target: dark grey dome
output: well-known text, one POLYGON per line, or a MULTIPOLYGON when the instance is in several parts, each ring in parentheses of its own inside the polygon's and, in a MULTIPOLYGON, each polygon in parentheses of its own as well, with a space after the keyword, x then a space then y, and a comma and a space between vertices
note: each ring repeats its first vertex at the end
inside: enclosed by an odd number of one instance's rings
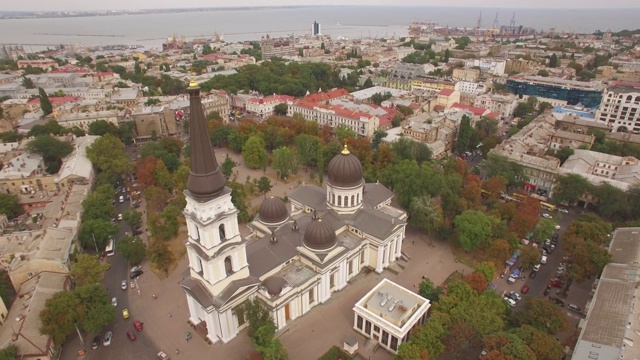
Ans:
POLYGON ((271 276, 263 281, 262 285, 266 288, 268 293, 273 296, 277 296, 281 293, 283 288, 286 286, 287 282, 282 277, 278 276, 271 276))
POLYGON ((279 198, 272 197, 263 201, 259 209, 258 213, 260 221, 264 223, 274 224, 282 222, 286 220, 289 216, 287 208, 283 200, 279 198))
POLYGON ((304 234, 304 244, 308 247, 314 250, 326 250, 332 248, 336 244, 337 240, 335 232, 330 225, 320 219, 311 222, 308 226, 304 234))
POLYGON ((363 182, 363 168, 359 159, 354 155, 349 152, 346 143, 344 149, 332 159, 327 168, 328 178, 329 183, 335 186, 344 187, 351 187, 359 185, 363 182))

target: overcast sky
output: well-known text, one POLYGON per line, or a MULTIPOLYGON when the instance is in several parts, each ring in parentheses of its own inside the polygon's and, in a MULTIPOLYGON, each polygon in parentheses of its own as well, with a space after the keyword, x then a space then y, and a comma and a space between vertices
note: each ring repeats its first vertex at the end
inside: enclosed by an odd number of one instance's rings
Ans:
POLYGON ((0 11, 14 11, 18 10, 33 11, 72 10, 90 10, 137 9, 203 7, 252 6, 312 5, 383 5, 406 6, 454 6, 492 8, 603 8, 615 9, 617 7, 640 7, 640 0, 545 0, 525 1, 503 0, 485 0, 481 2, 474 0, 451 0, 447 1, 437 0, 302 0, 188 0, 112 0, 106 1, 84 0, 28 0, 16 1, 2 0, 0 11))

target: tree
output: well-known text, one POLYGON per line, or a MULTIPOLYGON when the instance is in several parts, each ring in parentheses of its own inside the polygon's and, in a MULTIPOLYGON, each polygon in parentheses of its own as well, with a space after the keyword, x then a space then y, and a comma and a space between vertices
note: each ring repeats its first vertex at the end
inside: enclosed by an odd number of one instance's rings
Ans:
POLYGON ((80 305, 79 300, 72 291, 61 291, 56 293, 50 298, 46 300, 44 309, 39 314, 41 322, 40 333, 51 336, 53 341, 56 345, 61 346, 69 335, 76 331, 75 325, 79 319, 80 315, 77 310, 80 305))
POLYGON ((6 306, 10 307, 14 300, 16 295, 15 290, 11 282, 11 280, 6 270, 0 270, 0 297, 6 306))
POLYGON ((351 129, 351 128, 344 124, 337 124, 339 125, 334 128, 334 133, 340 143, 344 143, 345 140, 349 138, 354 138, 357 136, 356 135, 355 131, 351 129))
POLYGON ((371 142, 372 147, 377 149, 381 143, 382 141, 388 134, 387 132, 380 130, 375 130, 374 133, 374 137, 371 142))
POLYGON ((534 230, 534 237, 541 240, 550 239, 555 230, 556 223, 552 220, 542 218, 538 223, 538 224, 534 230))
POLYGON ((127 209, 123 214, 122 212, 123 220, 133 229, 137 228, 141 225, 142 221, 142 213, 138 211, 133 208, 129 208, 131 209, 127 209))
POLYGON ((273 151, 272 158, 272 167, 277 170, 278 174, 281 179, 286 179, 290 173, 294 174, 298 172, 299 164, 297 154, 288 147, 281 147, 273 151))
POLYGON ((130 161, 128 156, 124 150, 124 144, 116 137, 110 134, 107 134, 95 140, 86 150, 87 156, 94 166, 95 166, 102 171, 109 171, 115 174, 120 175, 127 173, 132 169, 132 164, 130 161))
POLYGON ((4 214, 9 218, 7 219, 12 219, 18 215, 22 214, 23 210, 21 206, 18 204, 18 200, 17 196, 8 194, 0 193, 0 214, 4 214))
POLYGON ((487 241, 488 241, 492 231, 492 227, 490 219, 483 212, 472 210, 468 210, 455 217, 454 223, 458 236, 458 241, 464 250, 467 251, 475 250, 479 247, 483 247, 488 245, 487 241))
POLYGON ((176 259, 175 255, 169 248, 167 243, 163 241, 155 240, 152 241, 148 251, 147 255, 152 264, 158 269, 164 272, 168 278, 170 268, 175 263, 176 259))
POLYGON ((523 117, 530 114, 534 112, 534 106, 527 102, 519 102, 514 111, 514 116, 519 117, 523 117))
POLYGON ((431 241, 431 232, 442 224, 442 210, 436 200, 428 195, 424 195, 415 198, 411 201, 409 209, 409 222, 427 234, 431 241))
POLYGON ((66 141, 62 141, 49 135, 40 135, 26 144, 27 151, 39 154, 46 158, 55 158, 60 159, 69 155, 74 149, 73 145, 66 141))
POLYGON ((268 156, 266 149, 266 145, 262 137, 257 135, 253 135, 247 140, 242 149, 242 156, 245 163, 249 168, 254 169, 265 168, 268 156))
POLYGON ((95 188, 93 192, 89 193, 82 203, 83 212, 82 213, 82 221, 83 223, 89 220, 111 220, 115 215, 115 206, 111 203, 115 190, 111 185, 105 184, 95 188))
POLYGON ((546 70, 542 69, 540 69, 537 74, 539 76, 545 77, 549 77, 550 73, 546 70))
POLYGON ((578 202, 582 196, 587 193, 591 186, 587 179, 580 175, 576 174, 558 174, 555 179, 554 194, 554 200, 559 203, 563 204, 572 205, 578 202))
POLYGON ((82 329, 90 333, 96 333, 101 331, 103 327, 111 323, 115 320, 115 309, 111 303, 109 296, 102 284, 95 283, 77 288, 73 293, 78 300, 78 308, 69 309, 78 313, 78 326, 82 329))
POLYGON ((467 115, 463 115, 458 133, 458 137, 455 146, 455 150, 459 153, 463 153, 471 148, 475 147, 478 142, 478 136, 477 131, 473 128, 471 124, 471 119, 467 115))
POLYGON ((539 219, 539 214, 540 208, 539 201, 531 197, 527 197, 525 201, 517 206, 517 210, 509 225, 510 230, 515 233, 518 238, 522 238, 531 231, 539 219))
POLYGON ((18 349, 14 344, 10 344, 0 350, 0 360, 14 360, 17 358, 18 354, 18 349))
POLYGON ((100 119, 90 123, 88 127, 88 134, 91 135, 96 135, 101 136, 108 133, 115 131, 115 127, 105 120, 100 119))
POLYGON ((85 249, 90 248, 96 248, 96 251, 100 251, 105 248, 109 238, 117 233, 118 227, 107 220, 101 219, 90 219, 82 222, 78 236, 81 243, 85 249))
POLYGON ((482 274, 488 284, 492 281, 494 276, 496 272, 496 268, 494 263, 491 261, 484 261, 479 264, 476 267, 474 272, 482 274))
POLYGON ((240 310, 249 323, 249 336, 255 349, 259 351, 265 360, 285 360, 289 358, 286 351, 280 342, 275 336, 276 327, 272 319, 268 310, 258 298, 244 302, 240 310))
POLYGON ((467 283, 472 289, 479 293, 484 292, 487 288, 489 283, 483 274, 474 272, 475 273, 467 274, 462 280, 467 283))
POLYGON ((224 176, 228 179, 231 175, 233 173, 233 169, 236 165, 236 163, 228 156, 227 156, 222 164, 221 163, 220 170, 224 176))
POLYGON ((282 116, 287 115, 288 107, 287 103, 281 103, 274 106, 274 112, 276 115, 280 115, 282 116))
POLYGON ((570 156, 574 154, 574 150, 572 148, 568 147, 564 147, 559 150, 555 151, 554 156, 560 159, 560 163, 563 164, 570 156))
POLYGON ((512 249, 508 242, 502 239, 499 239, 492 242, 488 250, 488 254, 490 258, 494 260, 495 263, 500 264, 510 258, 512 254, 512 249))
POLYGON ((269 178, 265 176, 263 176, 258 179, 257 186, 259 191, 263 194, 265 199, 266 199, 266 194, 270 191, 273 186, 269 178))
POLYGON ((550 57, 548 66, 551 68, 557 68, 559 65, 559 61, 557 56, 554 52, 550 57))
POLYGON ((419 294, 429 300, 433 303, 438 302, 440 296, 443 294, 444 290, 442 287, 438 287, 433 283, 431 279, 424 278, 420 284, 419 289, 419 294))
POLYGON ((322 155, 323 146, 321 139, 316 136, 304 134, 299 134, 294 140, 296 147, 298 158, 301 163, 306 166, 316 166, 319 164, 318 160, 322 155))
POLYGON ((365 89, 370 88, 374 86, 372 81, 370 77, 367 77, 367 78, 363 84, 362 88, 365 89))
POLYGON ((38 88, 39 93, 40 105, 41 109, 44 114, 44 116, 46 116, 52 113, 53 111, 52 105, 49 99, 47 94, 43 88, 38 88))
POLYGON ((258 330, 263 326, 267 324, 272 322, 271 316, 269 311, 256 296, 254 299, 248 300, 240 307, 240 311, 242 311, 245 318, 249 325, 248 332, 249 337, 253 338, 258 330))
POLYGON ((97 255, 81 254, 77 256, 75 261, 71 263, 70 275, 74 280, 76 286, 78 287, 86 285, 100 283, 108 267, 107 263, 100 261, 97 255))
POLYGON ((483 339, 484 349, 488 352, 484 359, 493 360, 536 360, 535 354, 523 340, 514 334, 510 333, 500 332, 492 335, 483 339))
POLYGON ((552 335, 568 327, 568 319, 562 310, 557 306, 546 298, 530 297, 525 297, 523 311, 515 312, 515 319, 518 324, 523 325, 529 325, 543 332, 552 335))
POLYGON ((528 346, 535 354, 537 360, 548 360, 561 359, 564 353, 561 345, 552 335, 535 328, 529 325, 523 325, 511 331, 513 333, 525 342, 528 346))
POLYGON ((534 266, 540 262, 540 250, 537 248, 530 245, 526 245, 521 248, 520 259, 522 265, 522 269, 525 270, 530 269, 534 266))
POLYGON ((147 250, 146 246, 143 241, 139 237, 125 236, 119 240, 117 245, 117 249, 123 256, 127 260, 129 264, 139 264, 144 258, 147 250))
POLYGON ((22 85, 27 89, 34 89, 35 87, 35 85, 32 79, 28 77, 24 76, 22 78, 22 85))

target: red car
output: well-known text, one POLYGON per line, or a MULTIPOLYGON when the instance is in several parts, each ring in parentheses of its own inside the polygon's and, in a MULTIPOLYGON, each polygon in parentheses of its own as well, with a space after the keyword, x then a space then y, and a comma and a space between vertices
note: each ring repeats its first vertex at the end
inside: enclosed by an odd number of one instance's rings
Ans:
POLYGON ((127 332, 127 337, 128 337, 130 341, 132 341, 136 340, 136 336, 134 332, 130 330, 130 331, 127 332))
POLYGON ((563 285, 561 281, 557 280, 552 280, 550 284, 553 287, 557 288, 561 288, 563 285))
POLYGON ((530 288, 526 285, 522 287, 521 292, 523 294, 524 294, 528 293, 529 289, 530 288))
POLYGON ((133 326, 134 324, 135 329, 139 332, 143 330, 143 323, 139 321, 134 321, 133 326))

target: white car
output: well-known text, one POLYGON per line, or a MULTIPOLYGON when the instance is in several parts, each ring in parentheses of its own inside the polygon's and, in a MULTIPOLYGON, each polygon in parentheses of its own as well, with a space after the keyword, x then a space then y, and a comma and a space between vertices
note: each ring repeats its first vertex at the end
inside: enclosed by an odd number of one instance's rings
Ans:
POLYGON ((567 209, 563 208, 559 208, 558 211, 560 211, 562 213, 568 214, 569 212, 567 209))
POLYGON ((133 273, 139 270, 141 270, 141 266, 140 265, 136 265, 138 266, 135 266, 130 269, 130 273, 133 273))
POLYGON ((113 335, 111 331, 109 331, 105 334, 103 342, 103 346, 109 346, 111 343, 112 339, 112 335, 113 335))
POLYGON ((555 230, 560 230, 561 226, 560 225, 556 225, 555 228, 555 230))
POLYGON ((533 271, 539 271, 541 266, 542 265, 538 264, 533 267, 533 271))
POLYGON ((541 260, 541 264, 546 264, 547 262, 547 256, 542 256, 541 260))
POLYGON ((542 216, 547 219, 551 219, 553 218, 550 214, 546 213, 543 213, 542 216))
POLYGON ((124 279, 121 283, 121 289, 123 290, 127 290, 128 286, 126 279, 125 281, 124 279))
POLYGON ((512 299, 508 297, 504 297, 504 299, 508 304, 510 307, 514 307, 516 306, 516 302, 512 299))
POLYGON ((120 212, 120 214, 118 214, 117 218, 119 221, 123 220, 123 216, 120 212))
POLYGON ((117 298, 115 297, 113 297, 111 302, 114 307, 117 307, 117 298))

